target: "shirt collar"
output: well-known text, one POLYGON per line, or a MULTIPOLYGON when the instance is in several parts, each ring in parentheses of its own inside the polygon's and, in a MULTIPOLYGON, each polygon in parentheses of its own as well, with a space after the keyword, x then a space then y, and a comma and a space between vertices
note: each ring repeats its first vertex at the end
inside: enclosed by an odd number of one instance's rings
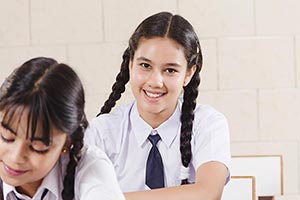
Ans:
MULTIPOLYGON (((39 195, 41 196, 45 188, 47 188, 52 194, 56 196, 56 199, 60 199, 59 198, 61 191, 59 191, 59 188, 62 188, 62 180, 60 172, 60 166, 59 162, 57 162, 54 167, 44 179, 41 185, 34 196, 39 195)), ((15 187, 14 187, 3 182, 3 194, 6 200, 7 198, 7 196, 12 192, 14 192, 18 198, 24 199, 24 198, 24 196, 23 196, 16 191, 15 187)), ((32 199, 30 198, 25 198, 26 199, 32 199)))
POLYGON ((132 126, 133 134, 135 135, 137 142, 139 146, 142 146, 143 144, 146 140, 148 136, 151 132, 152 131, 152 127, 143 120, 138 113, 137 104, 138 103, 134 102, 130 115, 130 119, 132 126))
MULTIPOLYGON (((166 144, 168 148, 170 148, 173 142, 180 131, 181 121, 180 123, 181 109, 181 103, 182 102, 178 101, 177 106, 174 113, 173 113, 169 119, 164 122, 158 127, 155 129, 161 137, 162 141, 166 144)), ((139 145, 141 146, 147 139, 149 135, 153 130, 151 126, 144 121, 139 115, 136 102, 134 102, 130 116, 131 123, 132 125, 132 129, 135 136, 139 145)))
POLYGON ((3 193, 4 199, 7 199, 7 197, 10 192, 14 192, 15 190, 15 188, 14 187, 9 185, 4 182, 3 183, 3 193))

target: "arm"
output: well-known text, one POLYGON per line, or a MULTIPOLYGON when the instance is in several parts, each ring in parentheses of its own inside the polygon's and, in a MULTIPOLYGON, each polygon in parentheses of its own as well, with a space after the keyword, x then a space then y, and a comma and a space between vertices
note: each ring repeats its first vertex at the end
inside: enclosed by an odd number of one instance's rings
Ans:
POLYGON ((212 161, 204 164, 198 168, 196 175, 196 180, 195 184, 185 185, 178 186, 153 190, 125 193, 126 200, 141 200, 139 199, 148 200, 183 200, 181 199, 190 200, 220 200, 221 198, 223 189, 228 173, 226 166, 219 162, 212 161))

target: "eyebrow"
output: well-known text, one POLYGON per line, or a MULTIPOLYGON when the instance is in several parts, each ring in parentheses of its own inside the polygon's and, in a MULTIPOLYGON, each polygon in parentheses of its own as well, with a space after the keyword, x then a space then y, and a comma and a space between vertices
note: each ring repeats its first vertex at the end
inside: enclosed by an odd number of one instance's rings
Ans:
MULTIPOLYGON (((145 57, 141 56, 142 57, 138 57, 137 60, 140 61, 145 61, 151 63, 153 63, 151 60, 145 57)), ((167 63, 164 65, 176 67, 181 67, 181 65, 177 63, 175 63, 169 62, 171 63, 167 63)))
POLYGON ((145 57, 141 56, 142 57, 138 57, 137 60, 142 61, 151 62, 151 63, 153 62, 149 59, 145 57))
POLYGON ((17 132, 15 131, 6 124, 2 122, 4 121, 1 122, 2 127, 8 130, 15 135, 17 135, 17 132))

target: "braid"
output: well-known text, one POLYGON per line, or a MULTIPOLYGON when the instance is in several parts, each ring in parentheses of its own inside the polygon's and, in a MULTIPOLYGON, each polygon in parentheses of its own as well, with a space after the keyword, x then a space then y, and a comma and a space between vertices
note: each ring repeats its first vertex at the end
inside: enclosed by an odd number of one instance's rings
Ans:
POLYGON ((121 98, 121 94, 125 91, 125 86, 128 81, 129 81, 129 68, 130 56, 130 52, 129 48, 127 48, 124 53, 123 56, 123 62, 122 62, 120 71, 116 78, 116 82, 114 83, 112 87, 112 91, 109 96, 109 97, 104 104, 103 108, 102 106, 100 113, 96 116, 98 116, 105 113, 109 113, 111 110, 115 105, 117 100, 118 100, 121 98))
MULTIPOLYGON (((181 123, 180 148, 181 155, 182 165, 187 168, 188 167, 191 160, 192 155, 191 148, 191 143, 193 126, 194 116, 194 110, 196 106, 196 101, 198 94, 198 87, 200 83, 200 78, 199 73, 201 69, 202 57, 200 52, 199 54, 197 54, 193 60, 195 60, 194 63, 196 63, 197 68, 190 82, 184 89, 183 102, 182 106, 181 123)), ((188 180, 184 179, 181 184, 188 184, 188 180)))
POLYGON ((83 121, 77 129, 71 136, 72 142, 72 147, 70 150, 69 156, 70 160, 67 166, 67 172, 63 182, 64 188, 62 192, 62 196, 63 200, 73 200, 74 196, 74 185, 75 171, 79 161, 81 157, 81 150, 83 146, 83 139, 84 133, 88 123, 87 123, 85 116, 83 121))

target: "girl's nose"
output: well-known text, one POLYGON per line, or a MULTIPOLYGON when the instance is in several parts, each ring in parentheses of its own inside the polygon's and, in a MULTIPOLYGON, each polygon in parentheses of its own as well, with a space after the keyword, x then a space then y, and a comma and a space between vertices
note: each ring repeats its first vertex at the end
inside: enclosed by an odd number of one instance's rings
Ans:
POLYGON ((157 71, 153 71, 150 75, 148 80, 147 82, 148 86, 152 87, 153 88, 159 88, 163 87, 163 74, 162 76, 161 72, 157 71))
POLYGON ((15 141, 15 145, 14 146, 11 150, 10 155, 10 160, 15 163, 18 164, 22 164, 26 162, 27 158, 28 147, 27 146, 24 142, 20 141, 15 141))

